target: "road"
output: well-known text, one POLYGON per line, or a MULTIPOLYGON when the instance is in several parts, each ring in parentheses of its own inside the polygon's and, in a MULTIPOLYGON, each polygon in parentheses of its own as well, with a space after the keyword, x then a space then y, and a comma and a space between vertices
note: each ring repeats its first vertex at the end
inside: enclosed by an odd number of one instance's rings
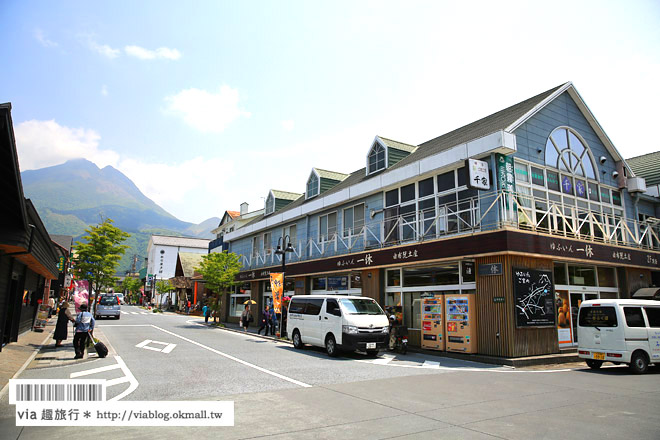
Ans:
POLYGON ((10 439, 69 438, 83 429, 111 438, 168 438, 182 436, 235 439, 266 437, 273 438, 504 438, 508 439, 547 438, 610 438, 627 437, 657 439, 660 431, 657 409, 660 405, 660 372, 656 367, 646 376, 632 376, 625 367, 611 367, 592 372, 581 365, 529 370, 519 370, 420 354, 396 355, 384 354, 375 359, 358 353, 331 359, 320 349, 295 350, 288 344, 205 326, 200 318, 170 314, 153 314, 136 307, 124 306, 120 320, 98 320, 98 333, 111 349, 106 359, 88 359, 62 366, 46 368, 30 367, 21 374, 20 379, 63 379, 72 377, 109 380, 107 398, 125 401, 229 400, 235 401, 235 427, 158 428, 132 427, 75 428, 71 427, 16 427, 13 409, 5 400, 0 405, 0 437, 10 439))

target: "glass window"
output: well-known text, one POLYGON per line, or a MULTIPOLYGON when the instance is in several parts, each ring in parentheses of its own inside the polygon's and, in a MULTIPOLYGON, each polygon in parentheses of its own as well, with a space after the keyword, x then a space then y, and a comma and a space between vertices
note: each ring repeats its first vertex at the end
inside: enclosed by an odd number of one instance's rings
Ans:
POLYGON ((536 185, 543 186, 545 186, 545 182, 544 173, 542 169, 534 167, 531 167, 531 171, 532 183, 536 185))
POLYGON ((357 289, 362 288, 362 284, 361 273, 357 273, 355 272, 350 274, 350 288, 353 289, 357 289))
POLYGON ((587 197, 587 189, 586 185, 584 181, 579 179, 575 179, 575 192, 578 197, 586 199, 587 197))
POLYGON ((595 273, 594 267, 586 266, 568 265, 569 283, 570 285, 583 286, 596 286, 595 273))
POLYGON ((621 206, 622 202, 621 201, 621 193, 618 191, 612 190, 612 202, 614 205, 621 206))
POLYGON ((624 312, 626 323, 628 327, 646 327, 642 313, 641 307, 624 307, 624 312))
POLYGON ((341 311, 337 302, 335 299, 328 299, 326 302, 326 313, 340 316, 341 315, 341 311))
POLYGON ((306 299, 306 304, 305 311, 304 313, 308 315, 319 315, 324 301, 323 299, 306 299))
POLYGON ((398 189, 394 189, 386 192, 386 205, 387 207, 400 204, 399 203, 399 196, 398 189))
POLYGON ((368 173, 370 174, 385 168, 385 150, 380 144, 376 143, 372 149, 368 157, 368 173))
POLYGON ((545 163, 550 166, 557 168, 557 162, 559 155, 559 153, 552 142, 549 137, 546 142, 545 153, 545 163))
POLYGON ((459 277, 458 263, 453 263, 442 266, 412 268, 403 268, 403 283, 404 287, 430 286, 439 285, 445 285, 460 284, 459 277))
POLYGON ((467 169, 464 167, 457 169, 457 173, 458 187, 467 185, 467 169))
POLYGON ((313 197, 319 194, 319 180, 316 175, 312 173, 309 178, 307 184, 307 198, 313 197))
POLYGON ((393 287, 400 286, 401 284, 401 278, 400 271, 399 269, 396 269, 392 270, 388 270, 387 273, 387 286, 393 287))
POLYGON ((570 194, 573 195, 573 182, 571 177, 562 174, 561 179, 562 192, 566 194, 570 194))
POLYGON ((516 181, 519 182, 529 182, 529 178, 527 165, 525 164, 519 163, 515 163, 515 173, 516 181))
POLYGON ((598 201, 600 200, 599 195, 598 185, 594 183, 590 182, 588 182, 588 193, 589 199, 594 201, 598 201))
POLYGON ((332 239, 336 231, 337 224, 336 223, 336 213, 332 213, 319 217, 319 241, 332 239))
POLYGON ((116 296, 112 295, 113 296, 102 296, 99 303, 100 305, 109 306, 118 305, 118 301, 116 296))
POLYGON ((476 277, 475 262, 473 261, 461 261, 462 281, 463 283, 474 282, 476 281, 475 275, 476 277))
POLYGON ((596 179, 596 167, 592 160, 587 147, 579 138, 576 132, 572 129, 558 128, 551 133, 546 143, 545 159, 545 163, 549 166, 578 175, 584 176, 591 179, 596 179))
POLYGON ((610 203, 610 194, 609 189, 601 187, 600 190, 601 199, 603 203, 610 203))
POLYGON ((313 278, 312 281, 312 290, 326 290, 326 279, 325 277, 321 277, 319 278, 313 278))
POLYGON ((289 307, 288 311, 290 314, 293 313, 304 314, 305 312, 305 308, 307 303, 307 299, 298 296, 292 298, 289 307))
POLYGON ((568 283, 566 271, 566 265, 563 263, 555 263, 554 266, 554 283, 556 284, 563 285, 567 285, 568 283))
POLYGON ((414 184, 410 184, 401 188, 401 203, 404 203, 415 199, 415 186, 414 184))
POLYGON ((245 294, 241 295, 230 295, 230 316, 236 317, 240 317, 244 308, 244 302, 250 298, 250 294, 245 294))
POLYGON ((455 181, 454 170, 438 175, 437 179, 438 191, 439 193, 455 188, 455 181))
POLYGON ((401 292, 386 292, 385 297, 385 307, 388 313, 395 315, 396 320, 398 324, 402 324, 403 320, 402 313, 401 292))
POLYGON ((362 298, 358 299, 340 299, 339 301, 343 309, 350 315, 380 315, 384 313, 380 306, 374 300, 369 298, 362 298))
POLYGON ((559 192, 560 190, 558 173, 549 171, 547 171, 547 181, 548 189, 559 192))
POLYGON ((644 307, 644 311, 645 310, 649 325, 649 327, 656 328, 660 328, 660 307, 655 307, 648 306, 644 307))
POLYGON ((598 274, 598 278, 599 286, 604 287, 616 287, 616 278, 615 269, 610 267, 597 267, 598 274))
POLYGON ((421 292, 404 292, 403 310, 403 318, 405 326, 410 329, 421 329, 421 292))
POLYGON ((275 207, 274 199, 272 195, 273 194, 269 194, 266 201, 266 214, 270 214, 270 213, 274 212, 274 205, 275 207))
POLYGON ((420 198, 434 194, 434 185, 433 178, 429 178, 418 182, 418 188, 419 196, 420 198))
POLYGON ((584 307, 579 309, 579 326, 584 327, 617 327, 618 323, 615 308, 607 306, 596 306, 594 307, 584 307))

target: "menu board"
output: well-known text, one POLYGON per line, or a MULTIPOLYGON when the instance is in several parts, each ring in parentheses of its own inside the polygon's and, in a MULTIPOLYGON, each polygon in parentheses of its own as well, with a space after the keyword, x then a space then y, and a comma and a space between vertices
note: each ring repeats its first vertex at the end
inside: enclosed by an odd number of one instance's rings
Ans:
POLYGON ((513 285, 515 300, 515 305, 516 323, 518 327, 538 327, 555 326, 555 302, 551 271, 524 269, 519 269, 513 268, 513 285))

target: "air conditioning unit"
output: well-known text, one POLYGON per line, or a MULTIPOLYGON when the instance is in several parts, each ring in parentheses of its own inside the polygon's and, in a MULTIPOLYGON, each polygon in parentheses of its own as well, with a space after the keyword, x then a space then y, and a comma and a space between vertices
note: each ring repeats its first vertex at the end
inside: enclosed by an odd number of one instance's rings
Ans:
POLYGON ((626 183, 628 192, 633 193, 642 192, 640 193, 646 192, 647 189, 645 179, 641 177, 628 177, 626 183))

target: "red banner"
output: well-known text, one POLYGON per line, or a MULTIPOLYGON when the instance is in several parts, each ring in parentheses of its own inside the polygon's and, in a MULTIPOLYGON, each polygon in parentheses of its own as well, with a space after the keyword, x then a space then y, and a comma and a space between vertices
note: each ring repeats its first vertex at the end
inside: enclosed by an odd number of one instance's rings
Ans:
POLYGON ((273 302, 273 306, 275 313, 281 313, 282 298, 283 292, 283 273, 271 273, 270 276, 271 287, 273 302))

